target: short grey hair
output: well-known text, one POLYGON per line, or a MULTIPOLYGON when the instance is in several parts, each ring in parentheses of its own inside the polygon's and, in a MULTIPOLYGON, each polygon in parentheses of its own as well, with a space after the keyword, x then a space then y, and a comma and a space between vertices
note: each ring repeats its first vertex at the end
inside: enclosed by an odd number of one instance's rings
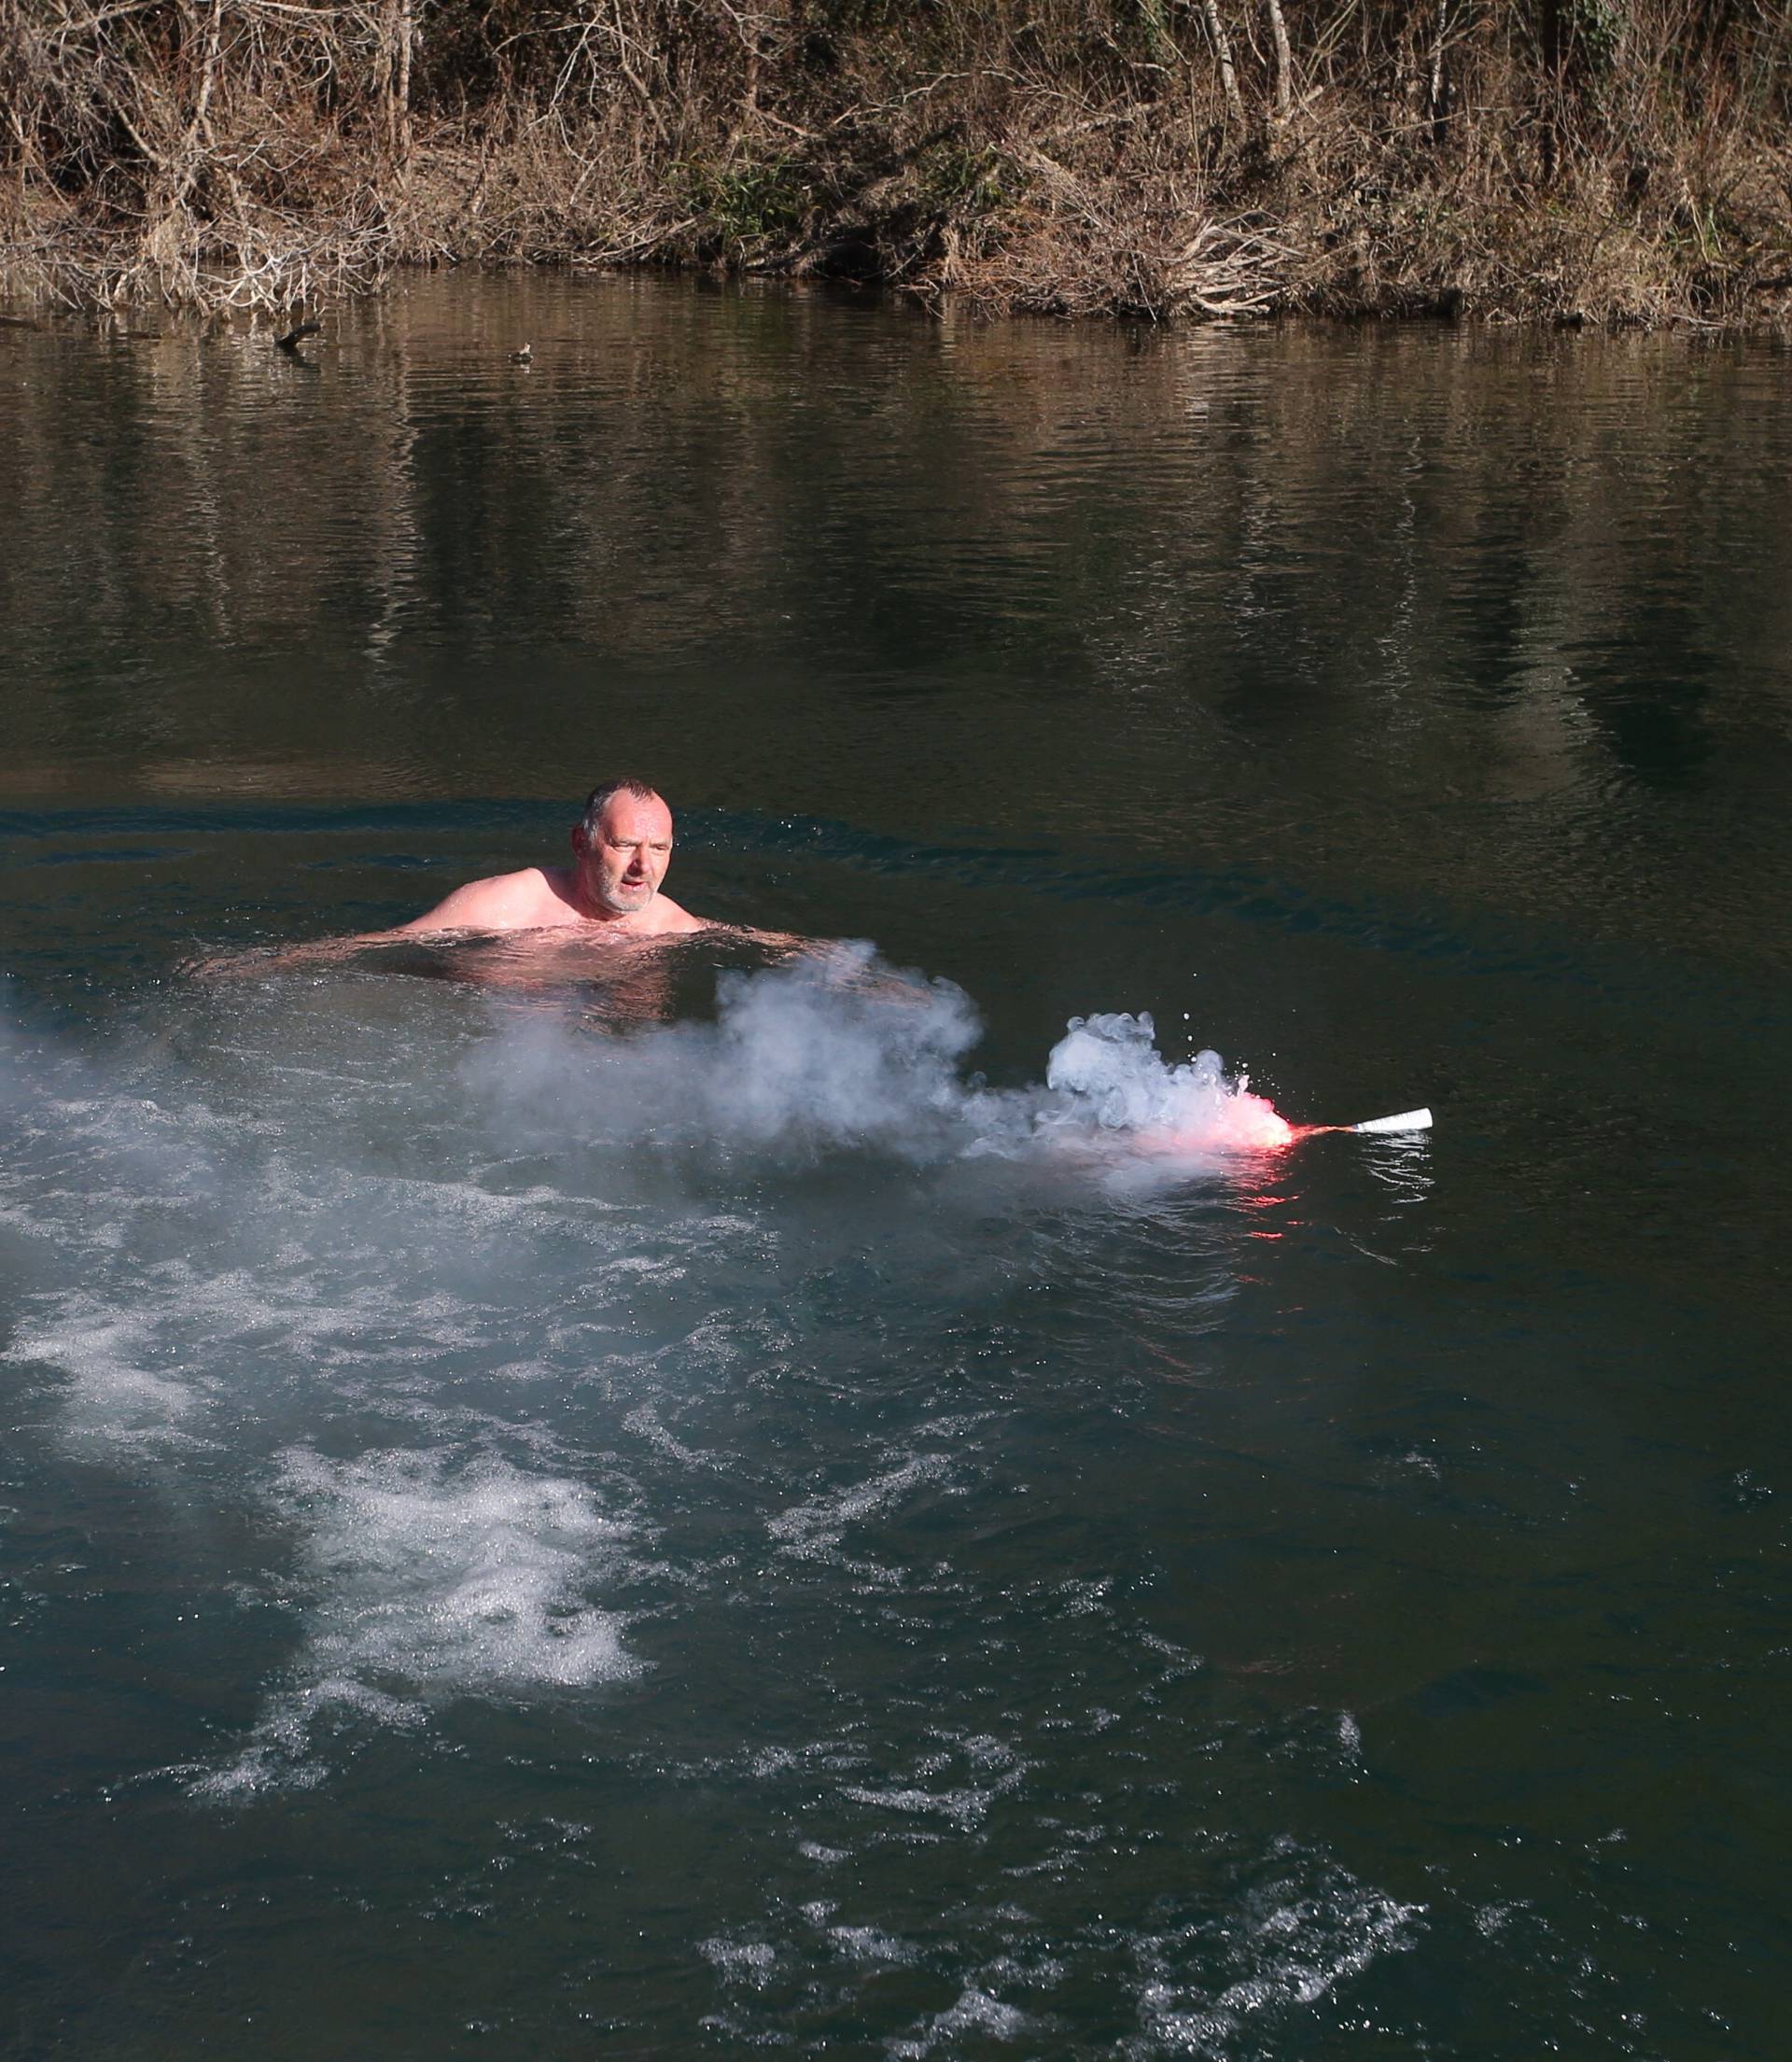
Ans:
POLYGON ((637 776, 623 775, 600 783, 591 791, 583 806, 579 827, 587 843, 595 838, 609 802, 619 794, 625 794, 640 801, 662 799, 657 790, 648 781, 637 776))

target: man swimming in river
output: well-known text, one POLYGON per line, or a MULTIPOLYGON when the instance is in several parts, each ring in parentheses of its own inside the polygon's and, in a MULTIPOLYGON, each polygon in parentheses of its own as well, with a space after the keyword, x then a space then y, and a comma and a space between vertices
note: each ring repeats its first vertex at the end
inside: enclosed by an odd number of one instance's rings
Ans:
POLYGON ((673 850, 673 819, 666 802, 639 778, 622 777, 594 788, 571 834, 572 864, 565 867, 532 867, 464 884, 425 913, 379 937, 400 937, 453 931, 494 933, 570 930, 595 940, 616 941, 695 932, 711 927, 660 892, 673 850))
POLYGON ((412 940, 512 936, 525 959, 481 965, 477 979, 528 985, 540 975, 541 948, 585 944, 620 947, 710 930, 724 930, 779 953, 819 949, 812 940, 700 919, 660 892, 673 849, 673 821, 668 806, 652 787, 638 778, 623 776, 594 788, 571 833, 572 864, 561 867, 534 867, 465 883, 421 915, 388 930, 315 940, 264 952, 236 952, 195 963, 189 970, 209 976, 333 961, 371 946, 412 940))

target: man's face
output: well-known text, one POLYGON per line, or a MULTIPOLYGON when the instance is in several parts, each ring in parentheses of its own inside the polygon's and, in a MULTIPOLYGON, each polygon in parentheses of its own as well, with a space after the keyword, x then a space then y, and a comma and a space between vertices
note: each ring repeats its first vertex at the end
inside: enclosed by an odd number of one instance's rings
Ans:
POLYGON ((619 916, 641 911, 653 900, 669 863, 672 848, 672 819, 668 807, 658 797, 644 801, 625 793, 611 796, 604 810, 595 835, 586 841, 575 832, 575 848, 581 862, 582 884, 593 898, 619 916))

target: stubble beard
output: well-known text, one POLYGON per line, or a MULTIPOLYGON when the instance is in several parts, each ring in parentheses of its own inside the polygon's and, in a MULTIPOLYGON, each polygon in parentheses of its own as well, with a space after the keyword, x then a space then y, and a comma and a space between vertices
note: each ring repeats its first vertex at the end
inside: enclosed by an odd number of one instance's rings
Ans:
POLYGON ((608 907, 620 914, 637 914, 650 905, 655 892, 654 885, 650 879, 631 886, 619 879, 611 883, 607 883, 599 898, 608 907))

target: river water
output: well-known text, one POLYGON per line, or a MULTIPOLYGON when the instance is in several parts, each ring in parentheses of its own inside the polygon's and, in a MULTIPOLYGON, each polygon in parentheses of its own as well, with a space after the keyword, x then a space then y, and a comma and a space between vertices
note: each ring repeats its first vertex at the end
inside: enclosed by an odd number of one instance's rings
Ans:
POLYGON ((4 2053, 20 2056, 590 2055, 1730 2057, 1785 2052, 1789 1500, 1784 1188, 1792 767, 1792 361, 1762 348, 1406 330, 1178 333, 944 322, 868 300, 635 280, 438 277, 340 313, 301 361, 247 334, 0 327, 0 1694, 6 1772, 4 2053), (472 875, 558 858, 584 788, 624 769, 649 772, 679 811, 672 892, 706 916, 865 946, 788 961, 735 931, 627 960, 437 945, 280 968, 264 947, 398 921, 472 875), (1203 1048, 1298 1122, 1432 1105, 1432 1133, 1253 1145, 1203 1048))

